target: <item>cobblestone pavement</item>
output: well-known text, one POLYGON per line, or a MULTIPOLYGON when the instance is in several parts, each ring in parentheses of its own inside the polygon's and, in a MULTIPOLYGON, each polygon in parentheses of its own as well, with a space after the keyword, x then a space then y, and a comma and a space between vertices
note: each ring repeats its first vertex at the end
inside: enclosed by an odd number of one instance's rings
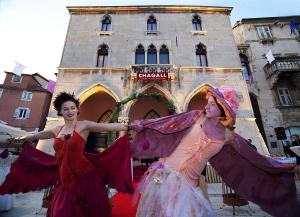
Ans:
MULTIPOLYGON (((13 208, 9 211, 0 212, 1 217, 46 217, 46 209, 41 209, 41 203, 43 195, 42 191, 38 192, 33 192, 24 194, 20 194, 16 195, 13 208)), ((209 195, 213 208, 218 216, 223 217, 229 216, 233 216, 233 211, 232 207, 228 206, 224 206, 223 203, 221 191, 221 184, 209 184, 209 195)), ((250 216, 259 217, 271 217, 267 213, 263 211, 255 204, 250 202, 248 206, 243 206, 236 209, 236 213, 235 217, 252 217, 250 216)), ((297 185, 297 192, 299 198, 300 196, 300 183, 298 180, 297 185)))

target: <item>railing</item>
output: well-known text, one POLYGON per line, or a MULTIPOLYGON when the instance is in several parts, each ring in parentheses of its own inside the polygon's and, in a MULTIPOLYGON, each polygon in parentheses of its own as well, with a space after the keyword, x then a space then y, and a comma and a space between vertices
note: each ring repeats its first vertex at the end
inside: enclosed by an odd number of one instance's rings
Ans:
POLYGON ((281 72, 286 71, 300 71, 300 58, 296 58, 294 59, 280 59, 274 60, 271 64, 267 64, 264 68, 264 70, 266 74, 266 78, 270 78, 273 74, 278 72, 281 71, 281 72))

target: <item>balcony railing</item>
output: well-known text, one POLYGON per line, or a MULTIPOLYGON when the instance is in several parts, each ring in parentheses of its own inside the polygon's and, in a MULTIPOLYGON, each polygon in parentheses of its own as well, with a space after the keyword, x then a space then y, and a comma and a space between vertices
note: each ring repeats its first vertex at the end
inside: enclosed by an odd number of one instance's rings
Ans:
POLYGON ((296 57, 298 58, 290 58, 278 59, 274 60, 271 64, 267 64, 264 68, 265 74, 266 74, 266 78, 268 79, 274 74, 276 74, 280 72, 285 72, 300 71, 300 57, 296 57))

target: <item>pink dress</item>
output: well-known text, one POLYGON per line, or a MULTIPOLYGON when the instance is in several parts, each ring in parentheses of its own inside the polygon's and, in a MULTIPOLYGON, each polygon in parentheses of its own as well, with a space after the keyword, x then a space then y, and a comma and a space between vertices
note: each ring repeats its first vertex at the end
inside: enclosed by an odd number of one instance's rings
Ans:
POLYGON ((140 185, 142 195, 136 216, 141 217, 148 217, 152 216, 159 217, 198 217, 215 216, 215 215, 209 203, 205 198, 201 190, 198 186, 200 175, 208 160, 216 154, 222 149, 224 141, 213 140, 208 138, 205 134, 200 124, 204 121, 203 118, 200 122, 194 124, 186 135, 184 136, 179 144, 170 156, 160 159, 160 161, 150 167, 146 176, 140 185))

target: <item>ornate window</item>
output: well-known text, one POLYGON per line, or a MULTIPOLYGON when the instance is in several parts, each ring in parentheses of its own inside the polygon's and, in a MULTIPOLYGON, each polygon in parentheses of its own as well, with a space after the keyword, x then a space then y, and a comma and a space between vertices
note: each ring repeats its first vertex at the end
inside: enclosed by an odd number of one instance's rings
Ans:
POLYGON ((150 119, 159 118, 160 116, 156 111, 152 109, 153 110, 151 110, 145 115, 144 119, 150 119))
POLYGON ((135 54, 135 64, 145 64, 145 50, 143 46, 143 45, 140 44, 136 49, 135 54))
POLYGON ((102 22, 101 31, 111 31, 111 19, 107 14, 105 17, 104 15, 102 22))
POLYGON ((104 44, 102 45, 100 45, 98 49, 98 53, 96 54, 98 54, 97 63, 97 67, 106 67, 108 62, 108 46, 104 44))
POLYGON ((156 47, 152 44, 148 47, 147 56, 147 64, 157 64, 157 52, 156 47))
POLYGON ((202 29, 201 20, 199 15, 194 15, 192 21, 193 30, 197 31, 201 31, 202 29))
POLYGON ((154 16, 152 14, 147 21, 147 31, 157 31, 157 22, 154 16))
POLYGON ((201 43, 196 46, 196 56, 197 66, 203 67, 207 67, 208 65, 207 60, 207 56, 206 47, 202 44, 201 43))
POLYGON ((159 63, 162 64, 169 64, 169 51, 166 45, 162 45, 161 49, 160 47, 159 56, 159 63))

